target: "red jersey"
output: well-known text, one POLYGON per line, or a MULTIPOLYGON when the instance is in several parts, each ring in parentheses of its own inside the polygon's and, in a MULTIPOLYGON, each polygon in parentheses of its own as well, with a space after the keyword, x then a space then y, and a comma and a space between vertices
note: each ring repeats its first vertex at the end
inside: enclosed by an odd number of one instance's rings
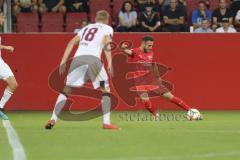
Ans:
MULTIPOLYGON (((136 65, 136 71, 131 73, 130 76, 130 77, 132 76, 136 78, 139 77, 138 79, 135 79, 136 82, 142 82, 146 81, 146 77, 145 79, 139 78, 142 76, 149 72, 149 71, 151 72, 153 56, 153 52, 150 52, 146 53, 139 48, 133 48, 135 49, 131 49, 132 53, 131 57, 130 55, 128 61, 131 62, 140 64, 141 65, 136 65), (148 68, 145 68, 146 67, 148 68)), ((150 75, 148 79, 152 80, 153 79, 150 75)))
POLYGON ((130 62, 145 63, 152 63, 153 59, 153 53, 152 51, 147 53, 143 52, 140 48, 133 48, 135 49, 131 49, 132 53, 133 54, 129 57, 132 57, 128 60, 130 60, 130 62))
MULTIPOLYGON (((153 68, 151 67, 150 66, 149 63, 152 64, 153 62, 153 52, 151 51, 147 53, 146 53, 139 48, 138 48, 131 49, 132 53, 129 59, 129 62, 141 63, 144 66, 149 66, 150 67, 149 69, 148 71, 144 70, 143 72, 141 68, 133 73, 133 77, 137 78, 135 79, 134 79, 136 83, 136 91, 144 91, 142 92, 150 91, 158 89, 159 93, 162 94, 168 92, 168 89, 161 83, 161 79, 157 78, 156 80, 156 77, 153 71, 153 68), (149 73, 147 77, 142 78, 140 77, 144 75, 149 71, 149 73)), ((138 69, 138 67, 135 68, 138 69)))

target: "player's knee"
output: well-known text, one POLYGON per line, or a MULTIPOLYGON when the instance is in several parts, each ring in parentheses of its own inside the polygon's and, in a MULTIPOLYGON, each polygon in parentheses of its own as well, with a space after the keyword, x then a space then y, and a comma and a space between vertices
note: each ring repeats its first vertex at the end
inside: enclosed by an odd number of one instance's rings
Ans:
POLYGON ((147 93, 142 93, 140 96, 141 100, 146 101, 150 100, 149 99, 149 97, 147 93))
POLYGON ((65 86, 63 90, 63 93, 68 96, 71 95, 72 91, 72 88, 68 86, 65 86))
POLYGON ((162 96, 167 99, 172 99, 174 96, 169 92, 167 92, 162 95, 162 96))
POLYGON ((101 91, 104 93, 110 93, 111 92, 110 87, 103 87, 105 88, 101 88, 101 91))
POLYGON ((5 80, 8 86, 8 87, 11 91, 12 92, 13 92, 17 89, 18 85, 17 81, 16 80, 13 76, 8 77, 6 80, 5 80))
POLYGON ((18 84, 15 80, 15 82, 8 83, 10 84, 8 85, 12 92, 13 92, 18 88, 18 84))

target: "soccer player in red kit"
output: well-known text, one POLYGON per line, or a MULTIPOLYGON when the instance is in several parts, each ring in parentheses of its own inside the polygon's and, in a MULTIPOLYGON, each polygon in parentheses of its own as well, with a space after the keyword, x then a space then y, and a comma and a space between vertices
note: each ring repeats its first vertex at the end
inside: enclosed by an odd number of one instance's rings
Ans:
MULTIPOLYGON (((142 41, 140 47, 131 49, 128 49, 128 45, 124 42, 121 46, 122 51, 129 56, 129 61, 131 62, 140 63, 144 65, 151 64, 152 64, 153 60, 153 54, 152 49, 154 42, 154 38, 150 36, 146 36, 142 38, 142 41)), ((154 116, 157 121, 158 117, 159 119, 158 108, 154 106, 153 105, 150 100, 147 91, 153 90, 152 89, 154 88, 150 85, 139 85, 141 86, 136 86, 136 90, 140 93, 140 98, 144 104, 145 108, 154 116)), ((160 77, 157 81, 159 81, 158 85, 159 85, 158 89, 158 93, 163 97, 173 103, 185 110, 188 111, 192 109, 191 106, 190 106, 181 99, 173 95, 162 83, 162 81, 160 77)), ((142 79, 142 81, 151 83, 151 80, 149 81, 149 78, 152 80, 157 76, 151 75, 148 79, 142 79)), ((136 72, 135 73, 135 77, 136 76, 142 72, 138 71, 136 72)), ((153 67, 155 71, 157 67, 153 66, 153 67)), ((139 78, 135 79, 137 80, 138 79, 139 81, 139 78)), ((157 73, 152 73, 155 74, 157 73)), ((140 80, 141 82, 141 77, 140 80)))

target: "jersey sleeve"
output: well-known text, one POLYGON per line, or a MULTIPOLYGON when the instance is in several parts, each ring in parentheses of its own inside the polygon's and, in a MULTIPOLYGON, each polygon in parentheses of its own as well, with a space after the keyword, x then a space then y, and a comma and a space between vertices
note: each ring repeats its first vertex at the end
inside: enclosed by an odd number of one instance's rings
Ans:
POLYGON ((132 55, 131 56, 132 58, 135 57, 136 53, 136 48, 131 48, 133 49, 129 49, 132 51, 132 55))
POLYGON ((114 34, 113 28, 109 26, 107 26, 106 28, 105 26, 104 32, 104 36, 110 36, 112 39, 113 36, 113 32, 114 34))
POLYGON ((83 30, 85 29, 80 29, 77 34, 80 38, 81 38, 81 37, 83 33, 83 30))

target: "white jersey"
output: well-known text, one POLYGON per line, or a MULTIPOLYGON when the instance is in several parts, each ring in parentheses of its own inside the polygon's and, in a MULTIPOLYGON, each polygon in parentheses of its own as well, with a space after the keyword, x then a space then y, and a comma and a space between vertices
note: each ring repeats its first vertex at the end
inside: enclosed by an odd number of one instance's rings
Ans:
MULTIPOLYGON (((0 51, 0 62, 2 60, 1 53, 1 48, 0 51)), ((1 35, 0 38, 0 46, 2 44, 1 41, 1 35)))
POLYGON ((94 24, 90 24, 81 29, 78 33, 78 35, 80 38, 79 46, 75 54, 75 58, 76 56, 87 55, 92 55, 97 57, 101 59, 101 55, 103 47, 103 40, 106 35, 113 36, 113 28, 108 25, 100 23, 96 23, 94 24))

